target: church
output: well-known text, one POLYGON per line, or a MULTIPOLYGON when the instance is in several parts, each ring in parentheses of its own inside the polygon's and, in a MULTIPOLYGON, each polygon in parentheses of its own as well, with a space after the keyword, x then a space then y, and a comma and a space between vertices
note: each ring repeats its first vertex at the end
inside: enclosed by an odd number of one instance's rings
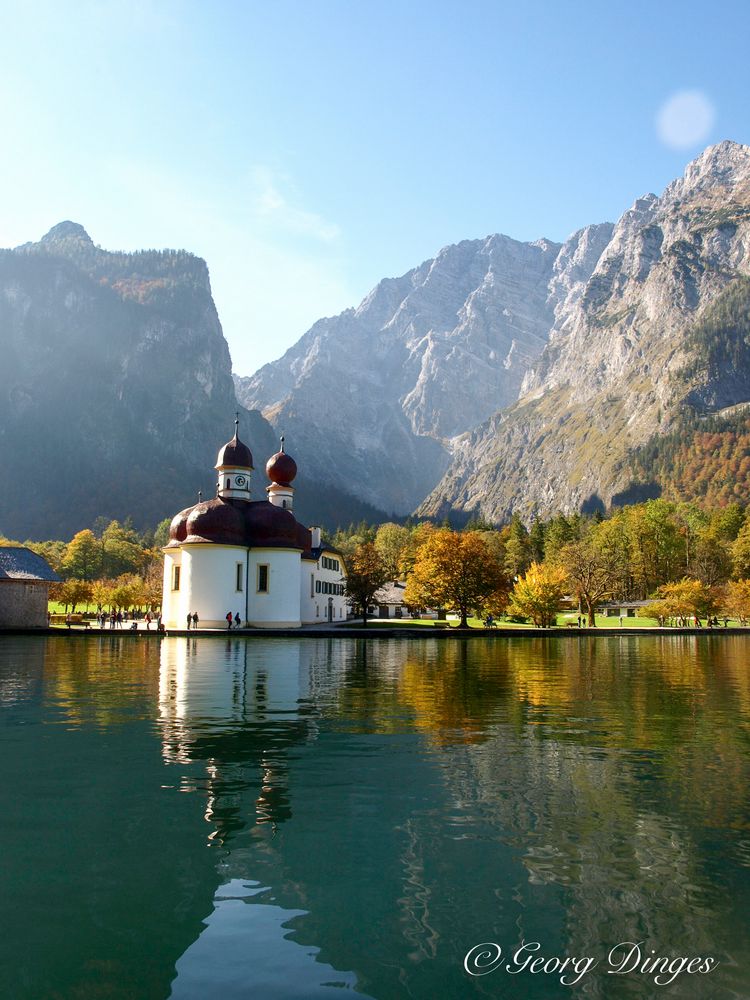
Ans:
POLYGON ((171 522, 164 562, 162 617, 165 628, 186 628, 188 615, 198 614, 198 628, 227 628, 227 613, 238 617, 243 627, 264 628, 297 628, 303 625, 343 622, 346 616, 345 568, 341 553, 322 542, 320 527, 305 528, 294 516, 294 480, 298 470, 294 459, 285 452, 283 436, 280 450, 266 463, 266 499, 252 499, 253 458, 250 449, 239 439, 236 419, 234 437, 220 449, 215 466, 217 473, 217 497, 198 503, 178 513, 171 522))

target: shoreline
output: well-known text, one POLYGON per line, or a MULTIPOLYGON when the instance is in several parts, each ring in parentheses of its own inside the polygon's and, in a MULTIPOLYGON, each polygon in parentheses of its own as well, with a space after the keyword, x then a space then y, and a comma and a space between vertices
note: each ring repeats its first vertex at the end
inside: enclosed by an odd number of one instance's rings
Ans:
POLYGON ((163 633, 155 630, 105 629, 74 627, 10 627, 0 628, 0 635, 26 635, 52 637, 66 636, 87 637, 127 637, 133 640, 144 638, 160 639, 172 637, 232 638, 236 637, 248 639, 262 638, 391 639, 444 639, 448 640, 478 638, 557 638, 650 636, 750 636, 750 627, 684 628, 652 627, 612 628, 603 627, 587 628, 472 628, 462 629, 452 626, 446 628, 408 627, 390 628, 386 626, 365 627, 337 626, 333 627, 317 626, 294 629, 286 628, 210 629, 167 629, 163 633))

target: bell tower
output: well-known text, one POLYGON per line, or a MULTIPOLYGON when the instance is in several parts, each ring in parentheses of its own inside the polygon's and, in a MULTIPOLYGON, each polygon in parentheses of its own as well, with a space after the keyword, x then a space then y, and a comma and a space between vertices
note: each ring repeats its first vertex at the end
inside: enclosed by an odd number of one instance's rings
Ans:
POLYGON ((250 474, 254 470, 252 455, 248 447, 238 438, 239 413, 235 420, 235 433, 233 439, 223 446, 218 455, 215 467, 217 471, 217 497, 224 499, 231 499, 249 501, 251 497, 250 490, 250 474))
POLYGON ((266 464, 266 473, 270 481, 270 485, 266 487, 269 502, 275 506, 290 510, 293 509, 294 488, 291 484, 297 473, 297 465, 293 458, 285 453, 284 436, 280 440, 280 451, 271 457, 266 464))

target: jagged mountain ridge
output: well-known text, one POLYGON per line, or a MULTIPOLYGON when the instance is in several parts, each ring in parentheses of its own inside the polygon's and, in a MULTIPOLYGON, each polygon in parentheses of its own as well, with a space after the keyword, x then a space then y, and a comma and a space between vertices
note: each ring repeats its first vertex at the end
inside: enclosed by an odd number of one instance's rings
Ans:
POLYGON ((702 359, 691 333, 734 284, 750 273, 750 148, 728 141, 705 150, 661 196, 642 197, 619 221, 579 299, 557 317, 547 347, 525 379, 519 402, 493 416, 455 444, 454 461, 436 490, 422 504, 419 512, 435 516, 452 511, 477 511, 494 520, 503 520, 516 510, 529 517, 534 509, 541 514, 608 504, 619 494, 638 495, 631 456, 654 436, 669 432, 686 408, 698 406, 703 414, 750 400, 750 370, 737 367, 729 358, 710 369, 702 359))
MULTIPOLYGON (((0 373, 0 456, 4 477, 0 508, 0 533, 17 538, 68 537, 100 516, 123 518, 131 515, 137 527, 149 527, 194 501, 198 490, 210 496, 214 488, 212 465, 219 445, 231 436, 236 403, 228 349, 211 294, 206 262, 184 251, 109 252, 96 247, 81 225, 64 221, 37 242, 0 252, 0 336, 4 354, 0 373)), ((278 448, 276 434, 259 413, 240 408, 240 431, 256 453, 258 494, 263 496, 265 459, 278 448)), ((344 521, 353 509, 366 516, 377 512, 314 483, 301 462, 299 498, 317 515, 339 508, 344 521)))
POLYGON ((557 310, 566 299, 574 300, 594 265, 610 228, 605 225, 584 230, 562 247, 547 240, 526 244, 499 235, 446 247, 435 257, 399 278, 382 280, 357 308, 317 323, 279 360, 264 367, 250 378, 235 378, 239 399, 247 406, 259 409, 272 424, 292 437, 300 453, 314 460, 322 475, 386 509, 408 514, 435 485, 451 460, 454 439, 516 399, 525 375, 544 347, 557 310))
POLYGON ((386 507, 407 513, 417 496, 417 513, 437 517, 477 513, 499 522, 517 510, 525 515, 609 504, 617 495, 640 490, 632 455, 654 435, 670 431, 686 406, 727 406, 750 398, 747 371, 702 372, 688 333, 729 285, 749 272, 749 147, 726 141, 703 152, 660 196, 644 195, 616 222, 584 227, 561 246, 545 240, 526 245, 501 236, 457 244, 402 277, 381 282, 357 309, 318 322, 280 359, 247 379, 236 379, 239 399, 258 408, 279 430, 292 427, 301 453, 314 455, 321 473, 386 507))

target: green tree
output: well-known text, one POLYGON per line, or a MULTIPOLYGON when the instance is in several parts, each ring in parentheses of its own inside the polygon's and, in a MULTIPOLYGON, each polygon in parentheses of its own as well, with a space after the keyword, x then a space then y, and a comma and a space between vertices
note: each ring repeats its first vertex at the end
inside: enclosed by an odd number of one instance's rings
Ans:
POLYGON ((505 570, 511 578, 516 578, 525 572, 531 562, 531 548, 529 534, 518 514, 514 514, 508 527, 505 539, 505 570))
POLYGON ((382 559, 373 542, 366 542, 358 545, 347 560, 347 575, 345 589, 355 610, 362 614, 363 626, 367 626, 368 609, 373 602, 375 593, 388 581, 389 576, 382 559))
POLYGON ((541 563, 545 557, 545 539, 546 531, 544 525, 537 516, 535 516, 529 533, 529 546, 531 561, 541 563))
MULTIPOLYGON (((544 550, 545 559, 550 562, 555 562, 562 548, 567 544, 578 538, 577 527, 562 514, 558 514, 548 522, 545 529, 544 550)), ((535 562, 542 562, 538 558, 535 562)))
POLYGON ((403 553, 409 543, 410 533, 407 528, 392 522, 388 522, 378 527, 374 541, 375 546, 382 559, 390 580, 395 581, 399 580, 401 559, 403 553))
POLYGON ((101 542, 103 549, 103 575, 118 577, 126 573, 138 572, 142 569, 144 562, 144 552, 134 531, 130 528, 120 524, 117 520, 112 520, 102 534, 101 542))
POLYGON ((153 547, 160 549, 167 545, 169 538, 169 531, 171 522, 169 518, 165 518, 157 525, 153 535, 153 547))
POLYGON ((90 581, 101 575, 102 567, 102 551, 100 543, 88 528, 76 534, 68 545, 60 567, 65 576, 90 581))

